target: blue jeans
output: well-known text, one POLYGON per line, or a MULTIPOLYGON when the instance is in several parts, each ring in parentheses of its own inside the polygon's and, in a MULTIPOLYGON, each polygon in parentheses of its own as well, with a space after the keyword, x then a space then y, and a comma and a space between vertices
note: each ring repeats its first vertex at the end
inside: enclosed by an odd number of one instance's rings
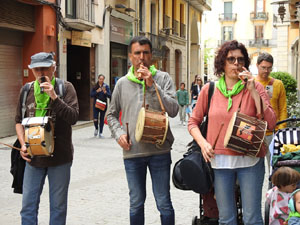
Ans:
POLYGON ((45 168, 40 168, 34 167, 27 163, 26 163, 24 175, 23 186, 23 194, 21 215, 22 219, 22 225, 38 225, 38 212, 40 200, 40 196, 43 190, 43 186, 45 181, 46 176, 48 175, 49 188, 50 212, 50 225, 62 225, 66 224, 68 190, 70 178, 70 170, 72 163, 69 163, 58 166, 45 168))
POLYGON ((98 131, 98 124, 99 112, 100 114, 99 128, 99 133, 101 133, 102 135, 103 131, 104 124, 105 114, 107 109, 106 107, 104 111, 103 111, 95 107, 93 107, 93 113, 94 123, 95 129, 97 129, 98 131))
POLYGON ((144 225, 144 205, 146 197, 146 182, 147 166, 149 169, 152 181, 152 188, 158 211, 159 209, 161 220, 161 225, 175 225, 175 215, 170 196, 170 175, 171 157, 170 152, 166 154, 149 156, 150 157, 142 157, 129 159, 125 159, 124 162, 126 173, 129 190, 130 200, 130 225, 144 225))
POLYGON ((235 189, 236 181, 237 179, 240 186, 243 212, 243 217, 244 225, 263 225, 262 213, 261 212, 262 189, 265 171, 264 158, 261 158, 258 163, 251 167, 232 169, 214 169, 215 180, 214 181, 214 185, 217 203, 219 211, 219 225, 237 225, 237 213, 236 204, 235 189))

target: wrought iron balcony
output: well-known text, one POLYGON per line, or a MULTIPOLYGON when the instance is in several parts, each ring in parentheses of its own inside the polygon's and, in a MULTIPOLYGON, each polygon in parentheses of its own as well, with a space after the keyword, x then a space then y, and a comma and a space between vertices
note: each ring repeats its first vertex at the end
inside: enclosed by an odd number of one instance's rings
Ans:
POLYGON ((180 37, 185 38, 186 36, 186 25, 182 23, 180 23, 180 37))
POLYGON ((177 35, 178 36, 180 31, 179 30, 180 26, 179 28, 179 22, 177 20, 173 19, 172 22, 173 31, 173 35, 177 35))
POLYGON ((219 14, 219 21, 223 22, 226 21, 231 21, 235 22, 237 19, 237 14, 235 13, 223 13, 219 14))
POLYGON ((251 12, 250 15, 250 19, 253 21, 259 20, 263 20, 267 21, 268 19, 268 13, 266 12, 258 12, 254 13, 256 12, 251 12))
POLYGON ((164 44, 164 43, 166 40, 166 38, 159 35, 156 35, 151 33, 147 33, 147 35, 150 40, 152 44, 152 48, 155 49, 161 49, 164 44))
POLYGON ((71 13, 67 13, 66 16, 65 21, 68 26, 75 29, 82 30, 84 31, 93 29, 95 26, 95 12, 94 3, 90 0, 76 0, 78 1, 73 1, 72 8, 68 10, 71 13))
POLYGON ((164 15, 163 18, 163 28, 170 28, 170 17, 166 15, 164 15))
POLYGON ((269 39, 256 39, 252 40, 249 40, 249 47, 268 47, 269 45, 269 39))

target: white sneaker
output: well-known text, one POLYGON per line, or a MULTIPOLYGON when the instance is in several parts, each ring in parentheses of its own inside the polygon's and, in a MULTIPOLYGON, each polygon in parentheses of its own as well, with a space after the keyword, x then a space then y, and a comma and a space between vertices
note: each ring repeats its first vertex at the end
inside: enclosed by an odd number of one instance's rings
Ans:
POLYGON ((94 134, 95 138, 98 134, 98 129, 95 129, 94 134))
POLYGON ((104 138, 103 134, 101 133, 99 133, 99 138, 104 138))
POLYGON ((183 122, 183 126, 186 126, 186 124, 187 123, 183 122))

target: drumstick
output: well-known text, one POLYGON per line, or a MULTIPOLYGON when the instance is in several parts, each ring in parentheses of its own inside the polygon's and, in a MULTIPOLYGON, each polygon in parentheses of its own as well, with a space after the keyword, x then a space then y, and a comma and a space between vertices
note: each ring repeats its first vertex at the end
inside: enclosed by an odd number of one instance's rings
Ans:
POLYGON ((216 138, 212 147, 212 149, 215 149, 216 144, 219 137, 221 131, 224 125, 224 123, 222 123, 216 138))
POLYGON ((21 148, 15 147, 11 145, 1 142, 0 143, 1 144, 2 144, 8 147, 21 151, 21 148))
POLYGON ((126 123, 127 137, 127 142, 129 145, 129 138, 130 140, 129 133, 128 123, 126 123))

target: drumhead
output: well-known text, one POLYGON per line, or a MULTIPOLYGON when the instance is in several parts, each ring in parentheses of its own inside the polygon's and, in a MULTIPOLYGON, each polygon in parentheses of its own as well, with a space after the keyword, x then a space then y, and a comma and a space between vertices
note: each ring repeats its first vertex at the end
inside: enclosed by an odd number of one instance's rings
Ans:
POLYGON ((165 126, 165 131, 163 139, 160 141, 159 145, 162 145, 165 141, 167 135, 168 127, 169 123, 168 116, 167 112, 165 112, 165 117, 166 121, 165 126))
POLYGON ((229 141, 233 131, 235 120, 236 120, 237 112, 235 112, 231 118, 230 122, 229 123, 225 134, 224 141, 224 147, 227 147, 229 141))
POLYGON ((139 142, 141 139, 143 135, 145 122, 145 109, 146 108, 142 107, 138 115, 137 123, 136 124, 135 137, 137 142, 139 142))

